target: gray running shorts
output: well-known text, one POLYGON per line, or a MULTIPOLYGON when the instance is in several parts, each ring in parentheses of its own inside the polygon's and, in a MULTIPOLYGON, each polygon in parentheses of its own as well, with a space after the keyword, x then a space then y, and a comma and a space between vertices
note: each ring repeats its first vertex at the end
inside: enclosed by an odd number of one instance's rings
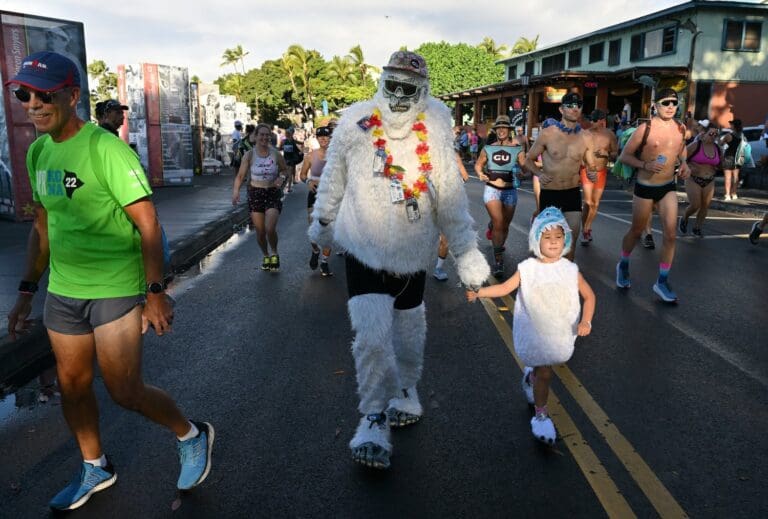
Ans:
POLYGON ((144 299, 144 295, 99 299, 77 299, 48 293, 44 304, 43 321, 45 327, 55 332, 68 335, 84 335, 92 333, 96 327, 115 321, 128 313, 136 306, 142 303, 144 299))

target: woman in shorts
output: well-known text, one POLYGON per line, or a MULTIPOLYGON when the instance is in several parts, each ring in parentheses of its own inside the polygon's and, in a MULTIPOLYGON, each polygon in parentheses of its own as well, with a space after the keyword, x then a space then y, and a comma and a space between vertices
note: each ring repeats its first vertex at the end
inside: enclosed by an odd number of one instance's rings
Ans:
POLYGON ((277 222, 282 208, 282 187, 286 178, 287 166, 281 154, 270 143, 272 132, 266 124, 258 124, 255 130, 256 139, 255 146, 243 156, 241 165, 234 181, 232 200, 233 205, 239 204, 239 191, 246 177, 250 178, 248 185, 248 204, 258 244, 263 254, 262 271, 279 271, 280 267, 278 248, 277 222))
MULTIPOLYGON (((304 160, 300 174, 300 181, 308 183, 308 197, 307 201, 308 217, 309 223, 311 223, 311 214, 313 210, 316 199, 317 188, 326 162, 327 150, 329 146, 331 137, 331 131, 329 127, 319 127, 316 132, 316 137, 319 144, 319 148, 312 151, 308 154, 304 160)), ((315 243, 310 243, 312 250, 309 265, 312 270, 316 270, 320 259, 321 276, 327 277, 332 275, 328 263, 328 259, 331 253, 330 247, 326 248, 321 251, 320 247, 315 243), (320 257, 322 251, 322 260, 320 257)))

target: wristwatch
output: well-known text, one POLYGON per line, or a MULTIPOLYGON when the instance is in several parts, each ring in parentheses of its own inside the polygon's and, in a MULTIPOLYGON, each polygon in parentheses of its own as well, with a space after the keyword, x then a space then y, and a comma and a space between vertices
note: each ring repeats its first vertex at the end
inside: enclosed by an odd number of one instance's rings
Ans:
POLYGON ((148 283, 146 286, 146 290, 148 293, 157 294, 163 293, 165 288, 163 283, 157 282, 151 282, 153 283, 148 283))

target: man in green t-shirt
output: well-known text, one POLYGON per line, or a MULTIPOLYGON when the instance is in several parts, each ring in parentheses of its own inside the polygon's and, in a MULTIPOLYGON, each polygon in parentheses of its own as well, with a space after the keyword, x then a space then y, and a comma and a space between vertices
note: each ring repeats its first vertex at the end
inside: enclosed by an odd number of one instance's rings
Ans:
POLYGON ((25 58, 17 75, 8 82, 38 132, 44 134, 31 145, 27 154, 27 166, 33 193, 35 219, 28 243, 28 261, 16 303, 8 315, 8 330, 12 340, 31 312, 31 299, 46 268, 50 266, 49 286, 44 311, 44 321, 56 359, 64 416, 79 446, 84 461, 77 477, 51 500, 50 505, 55 510, 70 510, 83 506, 93 493, 107 488, 116 482, 115 470, 101 449, 96 398, 92 388, 94 356, 98 362, 106 387, 117 404, 140 413, 173 431, 178 439, 181 467, 177 488, 186 490, 199 484, 209 475, 214 429, 208 422, 189 422, 166 392, 144 384, 141 375, 142 336, 151 325, 159 336, 171 330, 173 311, 164 290, 161 233, 147 180, 134 152, 122 140, 77 116, 75 108, 80 97, 80 76, 74 62, 54 52, 37 52, 25 58))

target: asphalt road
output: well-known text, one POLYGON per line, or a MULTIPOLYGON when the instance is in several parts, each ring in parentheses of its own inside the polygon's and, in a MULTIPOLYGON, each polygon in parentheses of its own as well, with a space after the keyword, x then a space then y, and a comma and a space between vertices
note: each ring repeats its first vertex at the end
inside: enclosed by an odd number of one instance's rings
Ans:
MULTIPOLYGON (((637 248, 631 261, 633 288, 623 293, 614 287, 614 269, 632 206, 624 191, 607 191, 594 228, 594 243, 577 251, 577 263, 598 296, 593 334, 579 341, 568 367, 558 368, 550 404, 561 436, 554 449, 538 445, 530 435, 530 411, 519 388, 521 371, 510 350, 511 298, 468 305, 449 259, 449 281, 442 283, 428 277, 426 300, 429 325, 425 372, 419 389, 426 412, 422 423, 394 433, 393 467, 388 472, 372 472, 352 464, 347 445, 357 423, 355 384, 342 257, 332 257, 333 278, 309 271, 304 186, 299 186, 287 199, 279 227, 282 270, 278 275, 259 271, 261 258, 252 233, 237 235, 195 273, 178 279, 173 289, 178 302, 173 335, 146 339, 144 378, 170 392, 190 416, 215 425, 214 465, 208 480, 192 492, 177 494, 178 462, 172 435, 111 403, 100 381, 97 385, 105 447, 118 472, 118 484, 96 496, 72 517, 556 517, 766 517, 768 512, 765 496, 768 417, 768 361, 765 310, 768 240, 754 247, 744 237, 751 220, 713 211, 702 238, 680 238, 670 279, 681 300, 678 305, 662 304, 652 292, 660 252, 637 248)), ((54 398, 49 404, 14 407, 11 399, 0 404, 0 518, 46 517, 48 500, 77 471, 79 456, 54 398)), ((534 198, 523 192, 507 245, 507 271, 526 257, 527 231, 534 198)), ((479 227, 487 223, 479 181, 466 184, 479 227)), ((34 382, 16 394, 17 401, 33 402, 34 382)), ((481 238, 482 249, 490 255, 489 243, 481 238)))

